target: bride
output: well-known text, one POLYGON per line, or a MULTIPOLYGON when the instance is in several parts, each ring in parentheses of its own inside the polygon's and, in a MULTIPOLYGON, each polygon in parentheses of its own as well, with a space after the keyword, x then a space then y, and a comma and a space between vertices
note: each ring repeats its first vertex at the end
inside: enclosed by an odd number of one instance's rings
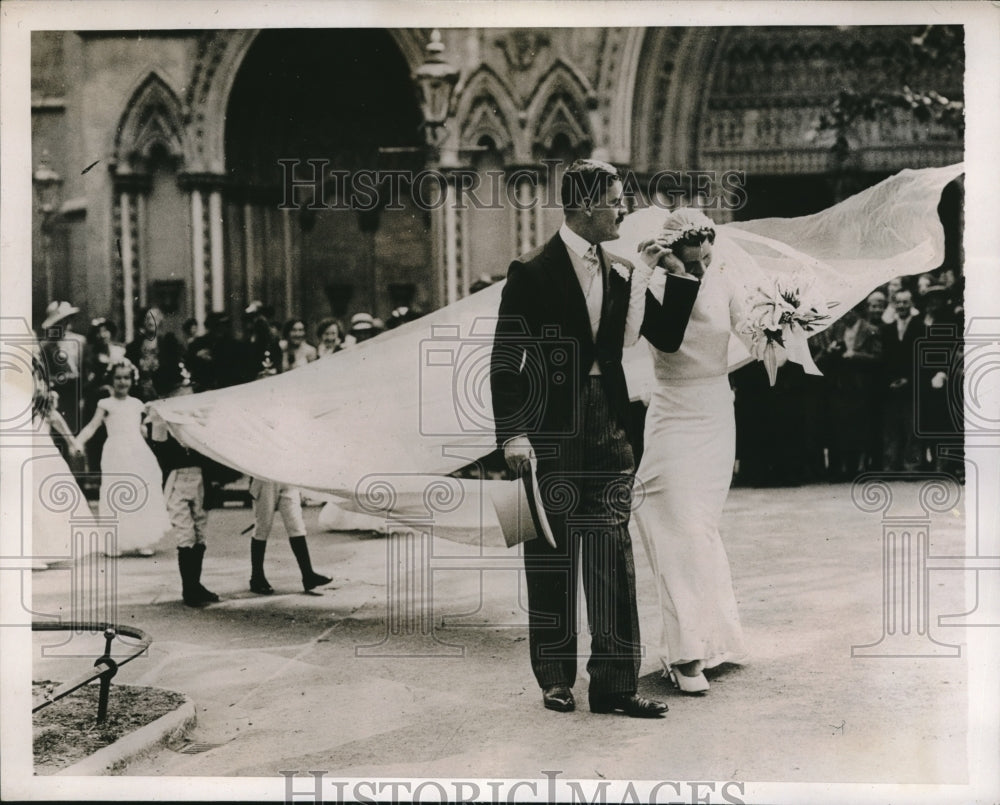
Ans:
MULTIPOLYGON (((715 233, 713 222, 698 210, 680 209, 667 216, 655 241, 664 250, 659 265, 701 278, 701 286, 680 348, 671 354, 651 347, 654 377, 644 435, 645 450, 637 473, 633 515, 655 576, 662 619, 662 632, 657 650, 665 671, 684 693, 706 692, 709 686, 702 671, 725 662, 739 663, 746 654, 726 553, 718 527, 729 488, 735 456, 735 423, 732 392, 728 380, 729 337, 744 319, 742 301, 726 272, 711 260, 715 233)), ((656 270, 649 281, 649 292, 662 302, 665 272, 656 270)))
MULTIPOLYGON (((772 376, 778 359, 800 363, 807 372, 816 374, 805 339, 826 327, 836 316, 822 315, 836 305, 846 311, 890 278, 941 264, 944 234, 936 211, 943 187, 963 173, 962 165, 899 173, 821 213, 792 219, 763 219, 717 226, 699 210, 683 209, 670 213, 651 207, 635 212, 624 221, 615 248, 622 254, 647 249, 653 240, 665 253, 659 264, 675 272, 681 264, 702 283, 679 351, 667 354, 649 346, 624 362, 633 398, 649 398, 644 439, 645 450, 636 474, 633 515, 657 584, 662 626, 657 652, 666 674, 683 693, 703 693, 710 688, 703 671, 726 662, 740 664, 747 656, 729 566, 719 526, 730 485, 735 456, 735 417, 728 373, 757 357, 772 376), (790 317, 800 324, 815 316, 808 326, 783 325, 783 349, 770 343, 768 334, 790 297, 796 300, 790 317)), ((647 288, 658 301, 662 298, 665 273, 661 267, 653 272, 647 288)))

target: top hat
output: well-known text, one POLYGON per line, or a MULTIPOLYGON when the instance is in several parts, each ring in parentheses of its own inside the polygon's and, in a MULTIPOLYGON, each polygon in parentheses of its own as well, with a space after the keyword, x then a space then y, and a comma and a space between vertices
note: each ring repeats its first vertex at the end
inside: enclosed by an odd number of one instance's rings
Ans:
POLYGON ((517 480, 491 483, 489 492, 507 547, 535 539, 542 536, 551 547, 556 548, 556 542, 542 502, 535 461, 532 461, 522 469, 521 475, 517 480))

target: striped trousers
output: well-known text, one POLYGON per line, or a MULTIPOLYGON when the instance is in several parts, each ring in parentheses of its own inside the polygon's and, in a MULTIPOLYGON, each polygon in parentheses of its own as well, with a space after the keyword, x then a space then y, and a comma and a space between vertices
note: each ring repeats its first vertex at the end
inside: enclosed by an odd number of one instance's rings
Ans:
POLYGON ((551 456, 551 445, 537 444, 539 487, 556 544, 554 549, 541 537, 523 544, 529 612, 529 637, 532 668, 540 687, 561 684, 573 687, 577 668, 577 578, 582 574, 591 641, 589 662, 590 690, 597 693, 632 693, 636 690, 641 651, 635 591, 635 574, 631 540, 628 530, 634 472, 633 452, 625 433, 614 420, 600 377, 590 377, 581 390, 579 416, 581 429, 576 438, 561 440, 551 456))

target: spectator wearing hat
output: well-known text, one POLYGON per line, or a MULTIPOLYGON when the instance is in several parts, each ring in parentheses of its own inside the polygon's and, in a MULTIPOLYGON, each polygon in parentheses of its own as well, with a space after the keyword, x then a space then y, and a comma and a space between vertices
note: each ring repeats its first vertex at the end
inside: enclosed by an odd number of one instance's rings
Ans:
POLYGON ((347 339, 345 339, 345 347, 360 343, 378 335, 379 331, 376 325, 375 320, 371 314, 364 312, 360 312, 353 315, 351 319, 351 327, 347 339))
MULTIPOLYGON (((243 337, 249 340, 255 323, 258 319, 263 318, 267 322, 271 332, 271 339, 277 343, 281 338, 281 330, 275 322, 276 313, 273 305, 266 304, 259 300, 254 300, 245 308, 243 316, 243 337)), ((275 352, 275 357, 279 353, 275 352)))
POLYGON ((419 318, 424 314, 406 305, 402 305, 397 307, 393 310, 387 323, 387 329, 394 329, 401 325, 419 318))
POLYGON ((100 317, 92 320, 86 339, 84 354, 84 378, 87 389, 91 387, 96 383, 101 383, 107 374, 109 366, 120 361, 126 357, 126 349, 124 345, 114 340, 117 335, 117 327, 114 322, 106 318, 100 317))
MULTIPOLYGON (((883 460, 883 439, 882 406, 881 402, 882 392, 878 378, 880 369, 876 366, 875 375, 872 379, 867 407, 869 415, 866 431, 866 446, 865 453, 866 469, 870 471, 882 470, 883 460)), ((880 349, 884 323, 883 318, 888 302, 887 294, 881 290, 875 290, 866 298, 866 320, 877 330, 880 349)))
MULTIPOLYGON (((74 318, 80 309, 65 301, 53 301, 47 307, 46 316, 41 325, 41 350, 49 380, 49 388, 54 394, 54 406, 65 422, 69 432, 76 434, 80 431, 83 399, 83 362, 86 345, 85 337, 73 331, 74 318)), ((85 460, 82 455, 72 450, 62 434, 56 433, 54 440, 74 473, 83 472, 85 460)))

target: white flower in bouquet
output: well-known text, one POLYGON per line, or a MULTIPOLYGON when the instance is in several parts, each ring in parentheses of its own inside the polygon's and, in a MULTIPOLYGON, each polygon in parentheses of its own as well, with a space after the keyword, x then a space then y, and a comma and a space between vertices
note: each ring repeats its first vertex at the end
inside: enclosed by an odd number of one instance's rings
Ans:
POLYGON ((771 386, 775 384, 777 368, 776 346, 787 349, 789 360, 800 363, 808 374, 821 374, 813 362, 806 342, 809 335, 818 330, 820 324, 830 318, 828 312, 834 305, 827 304, 815 291, 810 280, 800 275, 795 275, 785 280, 776 278, 770 291, 760 288, 750 302, 749 311, 739 331, 751 337, 751 355, 765 364, 771 386))

